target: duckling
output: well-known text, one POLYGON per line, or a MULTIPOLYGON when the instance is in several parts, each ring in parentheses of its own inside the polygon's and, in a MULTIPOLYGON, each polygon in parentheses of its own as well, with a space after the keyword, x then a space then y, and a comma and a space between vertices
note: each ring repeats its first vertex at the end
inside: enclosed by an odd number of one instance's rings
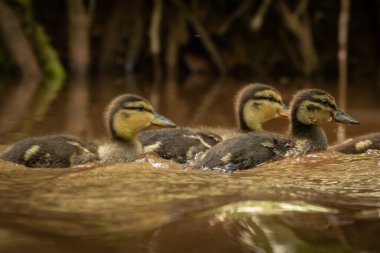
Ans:
POLYGON ((364 153, 370 150, 380 150, 380 133, 378 132, 376 133, 372 133, 355 137, 344 142, 343 142, 329 148, 332 150, 343 153, 348 154, 357 154, 364 153))
POLYGON ((228 171, 248 169, 268 161, 278 160, 287 156, 298 156, 327 149, 327 138, 323 130, 319 125, 325 122, 337 122, 351 124, 359 124, 359 122, 343 112, 338 108, 333 97, 328 93, 322 90, 316 89, 306 89, 296 93, 291 103, 291 121, 290 128, 291 136, 289 137, 279 134, 267 132, 262 132, 250 133, 220 142, 212 148, 199 160, 194 164, 194 168, 211 169, 219 169, 228 171))
POLYGON ((0 159, 20 164, 22 164, 27 167, 37 168, 44 168, 67 167, 94 161, 98 160, 97 146, 92 142, 86 142, 74 137, 58 135, 49 136, 31 137, 18 142, 15 144, 8 150, 4 153, 0 155, 0 159))
POLYGON ((137 132, 152 124, 163 126, 175 127, 175 123, 154 111, 150 103, 146 100, 138 96, 130 94, 124 94, 112 100, 105 112, 105 124, 111 138, 111 142, 98 146, 93 143, 80 140, 78 138, 60 135, 45 136, 28 138, 20 141, 15 144, 8 150, 0 156, 0 159, 22 164, 28 167, 50 168, 55 167, 66 167, 100 160, 100 162, 128 162, 134 160, 138 155, 142 153, 142 145, 135 136, 137 132))
POLYGON ((167 118, 155 112, 151 104, 147 100, 135 95, 127 94, 118 97, 113 100, 105 112, 105 121, 107 129, 112 141, 108 143, 99 146, 98 152, 101 162, 129 162, 135 160, 137 156, 143 153, 142 143, 136 138, 136 134, 143 129, 151 125, 154 125, 168 127, 176 127, 175 123, 167 118))
POLYGON ((262 130, 262 124, 272 119, 279 117, 287 117, 288 113, 287 109, 283 102, 279 91, 271 86, 259 83, 256 83, 247 85, 237 93, 235 100, 235 113, 238 127, 240 131, 230 130, 222 128, 218 128, 202 127, 198 129, 186 128, 164 129, 157 129, 149 130, 139 133, 138 136, 144 147, 144 152, 154 152, 163 158, 172 160, 179 163, 185 163, 189 160, 194 159, 197 154, 204 152, 224 139, 229 138, 245 132, 262 130))

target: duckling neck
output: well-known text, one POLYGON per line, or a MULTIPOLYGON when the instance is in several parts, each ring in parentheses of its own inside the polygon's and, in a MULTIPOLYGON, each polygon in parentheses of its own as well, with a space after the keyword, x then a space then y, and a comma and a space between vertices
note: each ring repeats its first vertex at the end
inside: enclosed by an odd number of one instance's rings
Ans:
POLYGON ((314 125, 306 125, 296 120, 293 120, 291 126, 291 130, 292 136, 296 138, 296 140, 304 141, 307 143, 307 147, 305 147, 306 152, 311 152, 321 150, 326 150, 327 148, 327 138, 325 133, 321 127, 314 125))
POLYGON ((262 125, 261 123, 252 121, 248 122, 244 121, 242 118, 239 123, 239 127, 242 132, 248 132, 259 131, 263 130, 262 125))

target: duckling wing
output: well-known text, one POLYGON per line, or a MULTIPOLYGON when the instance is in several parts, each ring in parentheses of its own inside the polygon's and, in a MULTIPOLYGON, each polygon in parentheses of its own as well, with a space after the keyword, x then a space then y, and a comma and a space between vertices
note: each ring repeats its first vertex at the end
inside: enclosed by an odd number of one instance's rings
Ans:
POLYGON ((226 140, 216 145, 212 148, 199 160, 195 163, 194 167, 204 169, 219 169, 228 171, 235 170, 241 170, 253 167, 268 161, 277 160, 283 157, 288 149, 293 145, 293 142, 289 139, 281 135, 272 133, 258 133, 254 134, 246 134, 241 136, 226 140))
POLYGON ((90 142, 85 142, 73 137, 56 135, 50 136, 33 137, 22 140, 14 144, 13 146, 0 156, 0 159, 16 163, 22 164, 28 167, 50 168, 57 167, 68 167, 72 165, 81 164, 93 161, 98 159, 97 150, 97 146, 90 142))
POLYGON ((205 131, 201 131, 185 128, 173 128, 171 129, 156 129, 144 131, 138 134, 138 137, 144 148, 144 152, 154 152, 163 158, 172 160, 179 163, 185 163, 189 160, 194 158, 198 153, 204 152, 222 140, 218 135, 205 131))
POLYGON ((331 147, 330 149, 334 150, 338 152, 349 154, 358 154, 367 152, 369 150, 380 150, 380 132, 376 133, 374 133, 358 136, 348 140, 344 142, 331 147))

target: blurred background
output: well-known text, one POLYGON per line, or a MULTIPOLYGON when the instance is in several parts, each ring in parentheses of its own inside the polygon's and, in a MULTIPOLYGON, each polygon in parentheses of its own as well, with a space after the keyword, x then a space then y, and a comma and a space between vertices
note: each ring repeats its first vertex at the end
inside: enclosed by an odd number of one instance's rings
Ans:
MULTIPOLYGON (((362 125, 347 127, 347 136, 380 130, 380 118, 378 114, 380 103, 380 0, 351 1, 347 0, 314 1, 302 0, 228 0, 218 1, 184 0, 86 0, 0 0, 0 129, 1 143, 6 144, 27 136, 60 133, 70 134, 89 138, 100 138, 105 136, 102 113, 106 104, 116 95, 127 92, 139 94, 150 100, 158 111, 181 125, 191 126, 204 125, 234 127, 233 101, 236 92, 247 83, 260 82, 273 85, 283 93, 284 100, 287 104, 296 90, 309 87, 326 89, 336 96, 340 107, 359 120, 362 125)), ((267 124, 266 129, 284 132, 289 122, 280 119, 267 124)), ((339 131, 330 124, 326 129, 331 142, 335 142, 338 132, 343 139, 345 131, 339 131)))

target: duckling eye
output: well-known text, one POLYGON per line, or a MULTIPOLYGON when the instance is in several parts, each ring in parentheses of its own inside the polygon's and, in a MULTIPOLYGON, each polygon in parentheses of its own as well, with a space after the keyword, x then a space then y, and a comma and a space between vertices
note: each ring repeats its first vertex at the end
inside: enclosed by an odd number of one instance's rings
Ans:
POLYGON ((325 99, 322 99, 321 102, 323 105, 328 106, 330 105, 329 101, 325 99))
POLYGON ((318 110, 319 108, 313 105, 307 105, 307 108, 308 110, 313 112, 314 111, 318 110))
POLYGON ((144 109, 145 109, 143 105, 140 105, 136 106, 136 109, 139 111, 144 111, 144 109))
POLYGON ((270 96, 267 96, 267 99, 270 101, 275 101, 274 97, 272 95, 268 95, 270 96))

